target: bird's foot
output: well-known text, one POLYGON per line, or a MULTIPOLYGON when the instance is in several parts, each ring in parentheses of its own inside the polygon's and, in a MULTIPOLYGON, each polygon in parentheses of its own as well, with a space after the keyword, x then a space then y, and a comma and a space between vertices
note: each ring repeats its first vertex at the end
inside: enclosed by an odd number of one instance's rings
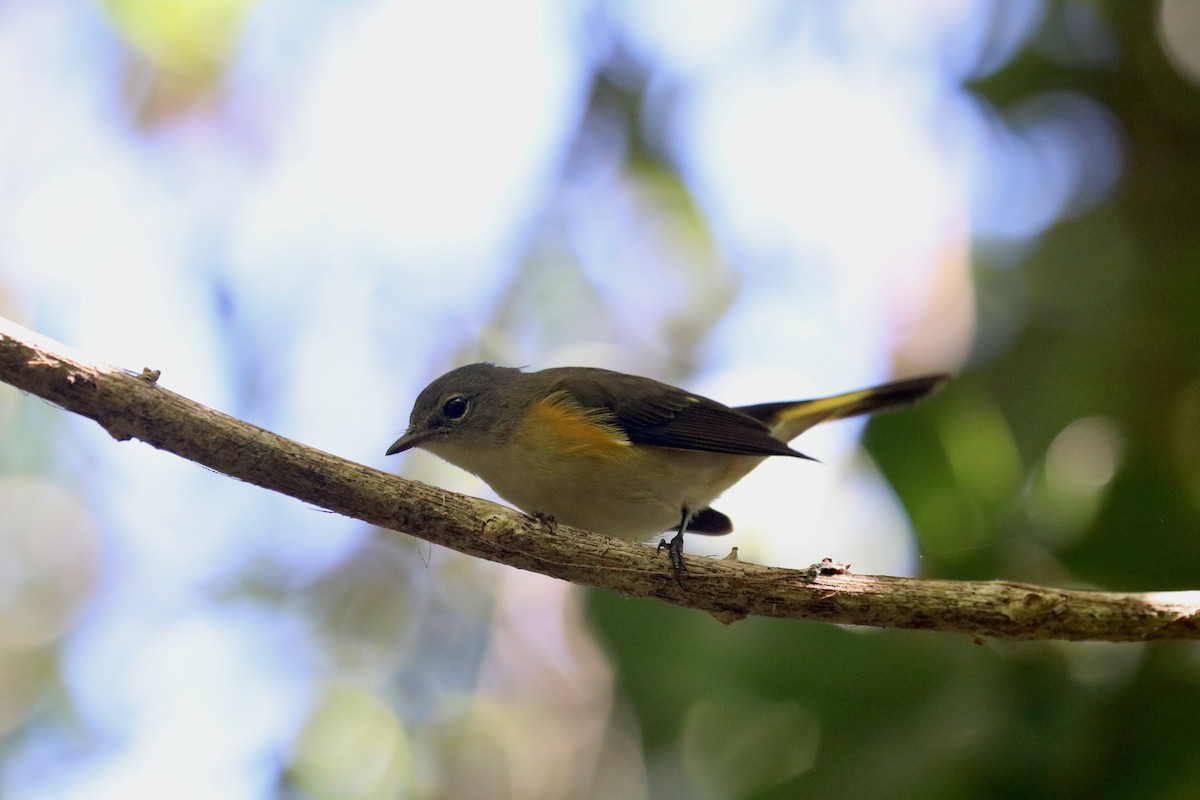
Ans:
POLYGON ((682 575, 687 572, 683 557, 683 532, 678 532, 669 542, 665 539, 660 539, 657 549, 658 551, 666 550, 668 555, 674 577, 679 581, 682 575))

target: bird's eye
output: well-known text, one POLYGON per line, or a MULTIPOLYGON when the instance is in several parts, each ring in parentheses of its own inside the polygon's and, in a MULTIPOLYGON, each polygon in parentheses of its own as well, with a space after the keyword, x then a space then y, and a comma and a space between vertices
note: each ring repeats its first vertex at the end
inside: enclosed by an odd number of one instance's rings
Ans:
POLYGON ((447 419, 456 420, 463 418, 467 412, 468 408, 468 402, 464 397, 455 395, 445 401, 442 408, 442 412, 447 419))

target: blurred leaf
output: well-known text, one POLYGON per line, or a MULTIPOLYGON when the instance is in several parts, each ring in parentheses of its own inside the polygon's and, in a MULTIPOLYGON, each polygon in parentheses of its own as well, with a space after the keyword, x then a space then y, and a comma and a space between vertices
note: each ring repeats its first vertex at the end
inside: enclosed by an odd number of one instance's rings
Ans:
POLYGON ((392 709, 380 698, 357 688, 343 685, 329 686, 299 738, 290 772, 294 782, 315 800, 381 800, 408 796, 414 791, 411 746, 401 723, 392 709))
POLYGON ((225 62, 236 44, 242 22, 257 0, 101 0, 101 4, 117 28, 136 50, 153 63, 164 69, 185 74, 206 74, 214 72, 225 62))

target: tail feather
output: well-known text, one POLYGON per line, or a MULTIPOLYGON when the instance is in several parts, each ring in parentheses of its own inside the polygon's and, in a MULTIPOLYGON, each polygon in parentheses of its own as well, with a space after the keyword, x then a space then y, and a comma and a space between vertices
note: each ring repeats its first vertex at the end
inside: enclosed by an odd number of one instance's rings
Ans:
POLYGON ((782 441, 787 442, 819 423, 865 414, 894 410, 909 406, 937 391, 950 377, 944 374, 935 374, 892 382, 875 387, 828 397, 799 401, 772 403, 738 407, 737 411, 758 419, 770 427, 774 436, 782 441))

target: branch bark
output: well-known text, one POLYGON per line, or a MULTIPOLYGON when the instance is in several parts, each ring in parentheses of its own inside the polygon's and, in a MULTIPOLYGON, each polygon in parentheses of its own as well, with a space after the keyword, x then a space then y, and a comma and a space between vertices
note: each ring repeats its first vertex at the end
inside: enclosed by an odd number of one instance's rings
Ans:
POLYGON ((202 405, 156 385, 155 372, 134 373, 92 362, 0 317, 0 380, 93 420, 119 441, 133 438, 238 479, 389 530, 403 532, 459 552, 581 584, 707 611, 727 622, 754 615, 880 627, 948 631, 996 638, 1119 641, 1200 638, 1200 592, 1115 593, 1062 589, 1007 582, 970 582, 859 575, 819 569, 788 570, 729 560, 686 557, 687 573, 677 582, 666 558, 647 546, 562 526, 555 529, 503 506, 411 481, 310 448, 202 405))

